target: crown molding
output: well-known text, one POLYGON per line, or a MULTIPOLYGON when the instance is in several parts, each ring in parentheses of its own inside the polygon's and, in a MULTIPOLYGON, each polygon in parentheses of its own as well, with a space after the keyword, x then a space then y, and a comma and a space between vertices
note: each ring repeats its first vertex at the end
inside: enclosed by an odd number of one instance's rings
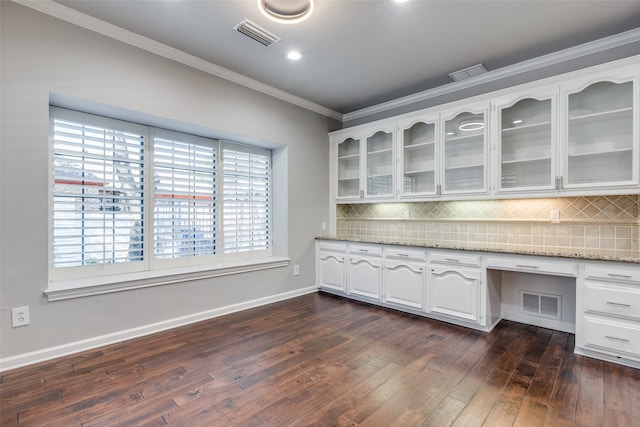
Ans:
POLYGON ((354 120, 426 100, 483 84, 510 77, 527 72, 533 71, 590 55, 640 41, 640 27, 628 31, 593 41, 511 65, 460 81, 451 83, 362 109, 343 114, 343 122, 354 120))
POLYGON ((258 81, 161 43, 80 12, 51 0, 11 0, 14 2, 53 17, 89 30, 157 55, 237 84, 319 114, 341 121, 343 120, 343 114, 258 81))

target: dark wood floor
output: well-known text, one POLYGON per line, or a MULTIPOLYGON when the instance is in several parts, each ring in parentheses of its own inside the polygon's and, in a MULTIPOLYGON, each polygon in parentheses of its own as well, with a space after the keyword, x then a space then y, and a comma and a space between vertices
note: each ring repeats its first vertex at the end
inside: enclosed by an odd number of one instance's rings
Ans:
POLYGON ((489 334, 322 294, 313 294, 87 352, 3 373, 0 377, 1 425, 60 426, 403 426, 640 426, 640 370, 633 369, 574 355, 574 335, 505 321, 489 334))

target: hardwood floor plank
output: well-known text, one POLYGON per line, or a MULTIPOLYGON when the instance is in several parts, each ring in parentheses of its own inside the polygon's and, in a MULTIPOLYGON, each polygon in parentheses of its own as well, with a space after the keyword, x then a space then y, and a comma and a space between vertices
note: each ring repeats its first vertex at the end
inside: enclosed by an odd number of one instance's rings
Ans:
POLYGON ((0 425, 4 426, 225 426, 405 426, 554 426, 640 426, 640 370, 574 355, 574 335, 502 320, 490 334, 325 294, 311 294, 11 371, 0 374, 0 425))

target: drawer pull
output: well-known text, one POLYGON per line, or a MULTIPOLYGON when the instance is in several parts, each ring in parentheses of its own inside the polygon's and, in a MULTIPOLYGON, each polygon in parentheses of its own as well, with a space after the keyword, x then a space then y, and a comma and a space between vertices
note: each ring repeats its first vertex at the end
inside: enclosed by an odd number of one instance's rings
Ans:
POLYGON ((397 256, 402 257, 409 257, 409 255, 407 254, 400 253, 398 254, 397 255, 397 256))
POLYGON ((368 249, 359 249, 360 252, 368 252, 368 249))
POLYGON ((605 336, 605 338, 613 341, 625 343, 631 342, 627 339, 611 336, 605 336))
POLYGON ((632 277, 631 275, 627 275, 617 274, 608 273, 609 278, 610 277, 619 278, 627 279, 631 279, 632 277))
POLYGON ((632 306, 629 304, 618 303, 616 302, 607 301, 606 304, 618 307, 629 308, 632 306))
POLYGON ((452 262, 461 262, 457 259, 451 258, 445 258, 445 261, 452 262))
POLYGON ((516 264, 516 267, 520 268, 537 269, 539 268, 539 266, 533 265, 528 265, 516 264))

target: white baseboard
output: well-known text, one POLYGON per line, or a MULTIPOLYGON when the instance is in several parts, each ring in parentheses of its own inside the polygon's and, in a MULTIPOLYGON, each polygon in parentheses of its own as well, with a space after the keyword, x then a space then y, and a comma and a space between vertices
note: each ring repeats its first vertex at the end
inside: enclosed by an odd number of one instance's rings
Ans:
POLYGON ((72 354, 81 352, 143 336, 225 315, 300 296, 317 292, 317 287, 313 286, 271 296, 243 302, 202 312, 167 320, 160 322, 79 341, 0 359, 0 372, 33 364, 72 354))

